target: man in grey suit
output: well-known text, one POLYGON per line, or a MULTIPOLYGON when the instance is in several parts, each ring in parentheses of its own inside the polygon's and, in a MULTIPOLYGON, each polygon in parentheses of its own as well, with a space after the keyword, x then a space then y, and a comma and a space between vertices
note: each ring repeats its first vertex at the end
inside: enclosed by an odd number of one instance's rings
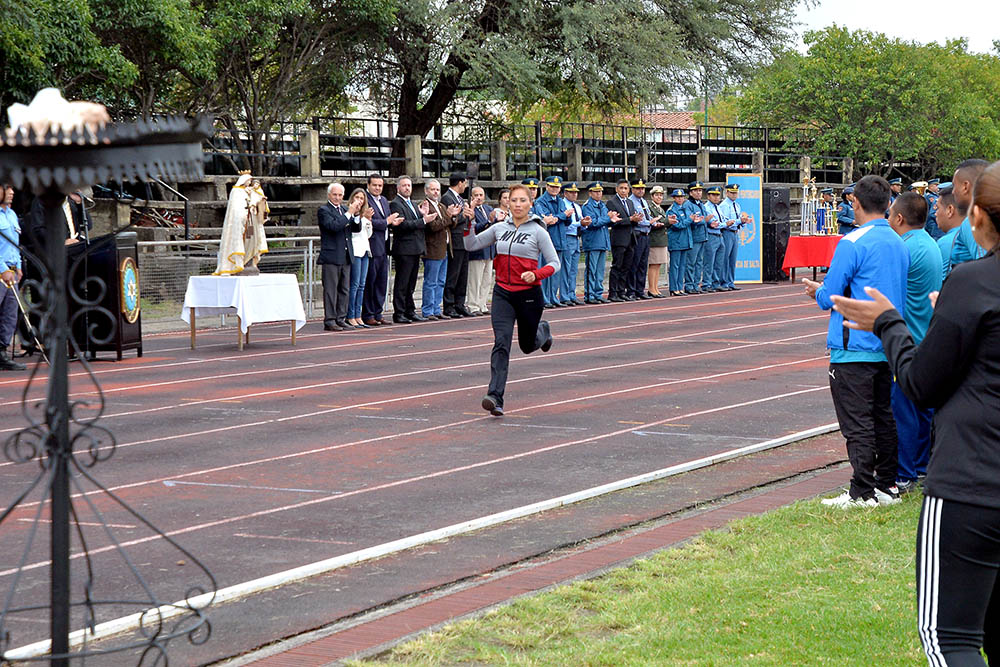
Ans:
POLYGON ((359 216, 361 203, 356 199, 346 211, 343 205, 344 187, 339 183, 333 183, 328 186, 328 202, 318 210, 318 216, 321 238, 321 247, 318 262, 322 267, 322 278, 324 305, 324 330, 329 331, 340 331, 355 328, 346 324, 350 284, 350 272, 353 253, 350 234, 361 231, 361 224, 359 216))

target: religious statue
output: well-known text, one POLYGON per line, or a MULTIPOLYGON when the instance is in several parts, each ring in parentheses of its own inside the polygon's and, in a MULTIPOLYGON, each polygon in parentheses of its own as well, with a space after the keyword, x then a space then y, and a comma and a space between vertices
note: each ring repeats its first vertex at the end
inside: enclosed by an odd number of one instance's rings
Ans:
POLYGON ((217 268, 213 275, 259 275, 257 265, 261 255, 268 252, 267 243, 263 227, 268 218, 269 208, 259 181, 251 176, 249 172, 243 172, 230 193, 223 226, 222 240, 218 258, 217 268))

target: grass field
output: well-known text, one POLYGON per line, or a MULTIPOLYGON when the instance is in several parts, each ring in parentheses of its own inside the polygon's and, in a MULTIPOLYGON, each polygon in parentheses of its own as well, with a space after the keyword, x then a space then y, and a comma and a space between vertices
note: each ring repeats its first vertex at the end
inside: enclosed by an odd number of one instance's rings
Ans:
POLYGON ((448 665, 915 665, 926 664, 917 636, 915 618, 914 539, 922 496, 915 492, 895 506, 847 511, 822 507, 817 500, 804 501, 763 515, 736 521, 726 530, 707 533, 680 548, 668 550, 607 575, 520 600, 478 618, 449 625, 364 664, 448 665))

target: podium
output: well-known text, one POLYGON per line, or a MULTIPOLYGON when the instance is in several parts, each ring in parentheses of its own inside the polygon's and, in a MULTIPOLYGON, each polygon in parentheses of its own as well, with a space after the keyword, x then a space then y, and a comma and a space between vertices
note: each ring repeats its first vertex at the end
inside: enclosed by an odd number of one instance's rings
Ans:
POLYGON ((123 351, 136 349, 138 358, 142 356, 141 324, 137 236, 136 232, 123 232, 116 235, 107 235, 91 239, 89 245, 81 242, 66 247, 69 281, 77 295, 91 303, 82 305, 71 294, 68 299, 70 324, 73 338, 82 354, 93 360, 99 351, 114 351, 119 361, 123 358, 123 351), (107 312, 94 311, 95 306, 107 312))

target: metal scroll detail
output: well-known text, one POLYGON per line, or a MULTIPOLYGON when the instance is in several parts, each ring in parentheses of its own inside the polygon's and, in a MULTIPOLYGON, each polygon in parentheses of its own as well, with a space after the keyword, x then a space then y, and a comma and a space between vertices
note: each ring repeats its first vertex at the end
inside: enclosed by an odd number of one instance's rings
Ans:
POLYGON ((209 570, 192 554, 126 502, 119 492, 96 479, 95 470, 114 456, 119 446, 111 431, 99 423, 106 411, 104 394, 79 340, 101 344, 114 335, 117 315, 101 304, 110 285, 86 272, 87 256, 99 248, 97 243, 66 267, 64 194, 90 180, 126 178, 156 173, 191 176, 200 171, 200 122, 170 119, 158 125, 145 123, 109 127, 93 137, 15 135, 14 139, 0 135, 0 180, 29 185, 41 197, 45 218, 44 256, 23 253, 36 271, 21 287, 31 296, 25 302, 49 361, 38 359, 29 371, 19 404, 24 426, 2 441, 7 474, 0 478, 0 490, 14 498, 0 516, 0 663, 45 660, 57 665, 99 663, 97 656, 130 650, 141 665, 166 665, 168 643, 180 637, 196 645, 207 641, 212 631, 204 610, 213 602, 218 585, 209 570))

